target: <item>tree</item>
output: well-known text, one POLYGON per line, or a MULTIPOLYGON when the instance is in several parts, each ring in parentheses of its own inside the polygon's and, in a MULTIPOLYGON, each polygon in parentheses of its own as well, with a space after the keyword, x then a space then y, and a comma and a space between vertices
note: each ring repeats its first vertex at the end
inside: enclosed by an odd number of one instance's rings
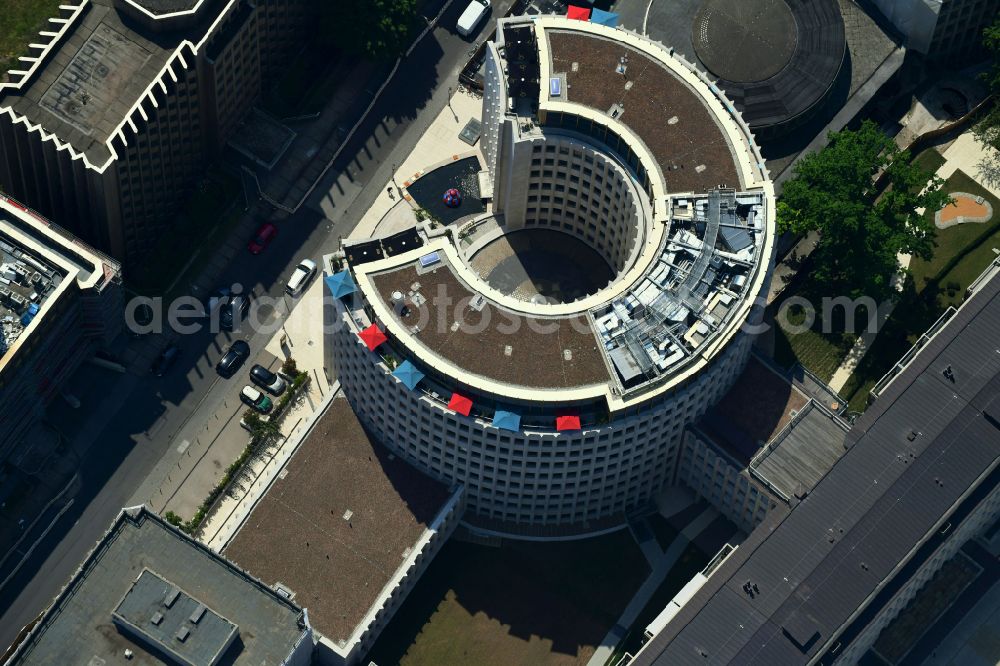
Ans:
POLYGON ((416 0, 351 0, 347 2, 337 2, 326 0, 321 21, 322 35, 336 47, 348 53, 383 60, 391 60, 402 54, 408 48, 416 17, 416 0))
POLYGON ((991 63, 990 69, 982 74, 982 78, 987 85, 993 100, 990 108, 974 128, 975 136, 980 143, 992 149, 987 151, 980 165, 980 174, 994 186, 1000 186, 1000 106, 996 103, 1000 96, 1000 18, 995 23, 984 30, 983 43, 990 55, 991 63))
POLYGON ((251 437, 253 442, 258 448, 269 445, 281 435, 280 430, 276 423, 269 419, 264 419, 255 410, 247 409, 243 416, 243 420, 247 425, 251 433, 251 437))
POLYGON ((948 202, 948 196, 941 189, 943 181, 911 162, 908 151, 903 151, 871 121, 865 121, 858 130, 830 133, 828 145, 822 150, 803 158, 795 168, 794 175, 784 186, 777 210, 779 230, 797 233, 819 232, 819 240, 812 257, 811 277, 830 291, 831 296, 869 296, 879 301, 892 294, 891 280, 899 271, 898 252, 929 259, 933 251, 935 234, 931 223, 916 211, 919 207, 935 211, 948 202), (874 184, 877 176, 888 185, 880 195, 874 184))

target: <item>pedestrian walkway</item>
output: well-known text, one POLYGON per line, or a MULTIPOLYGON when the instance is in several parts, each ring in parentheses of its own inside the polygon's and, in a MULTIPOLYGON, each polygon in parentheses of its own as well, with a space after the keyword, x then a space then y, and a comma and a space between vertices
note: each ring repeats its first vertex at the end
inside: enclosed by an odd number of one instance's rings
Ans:
POLYGON ((690 543, 702 532, 708 528, 719 515, 715 509, 707 508, 692 520, 677 536, 656 563, 650 574, 625 608, 615 625, 604 638, 589 661, 587 666, 603 666, 614 652, 619 643, 628 633, 629 629, 663 583, 690 543))
MULTIPOLYGON (((377 231, 379 235, 385 235, 387 229, 392 228, 387 224, 380 228, 383 218, 393 210, 392 216, 399 215, 393 208, 399 205, 401 189, 431 167, 476 150, 460 139, 459 134, 470 119, 480 120, 482 104, 481 98, 463 89, 453 94, 449 102, 438 115, 403 162, 395 169, 390 180, 383 185, 377 198, 351 233, 350 239, 363 239, 372 237, 377 231)), ((327 210, 325 201, 322 205, 325 214, 332 212, 327 210)))
POLYGON ((248 464, 238 485, 222 499, 201 526, 199 540, 217 552, 221 552, 239 529, 258 501, 265 494, 316 422, 339 391, 339 382, 326 389, 326 393, 322 394, 318 402, 314 402, 313 393, 307 394, 307 399, 288 416, 285 422, 291 424, 283 428, 284 438, 259 458, 248 464))
POLYGON ((828 382, 829 387, 835 392, 839 393, 843 388, 864 357, 894 309, 896 304, 896 300, 890 300, 879 304, 875 327, 866 326, 865 330, 845 357, 828 382))
POLYGON ((990 156, 994 149, 979 143, 970 129, 961 135, 942 153, 945 161, 935 174, 939 177, 946 180, 958 170, 962 171, 995 196, 1000 198, 1000 183, 992 182, 981 166, 987 160, 996 160, 995 156, 990 156))
MULTIPOLYGON (((239 423, 247 408, 240 403, 233 405, 223 402, 221 410, 227 417, 217 414, 206 423, 197 441, 183 440, 177 446, 178 453, 183 455, 175 462, 161 461, 160 467, 173 464, 174 468, 162 476, 165 480, 148 500, 149 506, 162 513, 170 511, 188 521, 216 486, 221 482, 228 466, 243 453, 250 441, 250 435, 239 423), (192 451, 202 451, 200 456, 192 455, 192 451)), ((299 371, 308 373, 310 380, 303 392, 281 417, 280 427, 287 441, 331 391, 327 370, 324 366, 322 332, 323 280, 314 279, 280 327, 265 346, 266 353, 257 361, 275 373, 287 358, 294 358, 299 371)), ((276 444, 254 461, 251 468, 277 456, 282 444, 276 444)), ((237 496, 241 491, 238 487, 241 481, 237 480, 234 485, 237 496)))
POLYGON ((629 520, 629 528, 632 535, 646 559, 652 570, 662 556, 663 552, 656 538, 655 534, 649 526, 648 519, 644 517, 634 521, 629 520))

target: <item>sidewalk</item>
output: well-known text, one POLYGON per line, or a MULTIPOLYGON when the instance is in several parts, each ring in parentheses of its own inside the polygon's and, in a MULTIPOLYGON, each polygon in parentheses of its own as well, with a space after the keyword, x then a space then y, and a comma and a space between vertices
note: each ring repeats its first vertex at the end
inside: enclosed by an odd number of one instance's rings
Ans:
MULTIPOLYGON (((241 455, 249 443, 249 433, 241 427, 240 420, 247 407, 241 403, 230 405, 224 402, 222 410, 236 410, 226 418, 217 413, 204 426, 201 436, 194 441, 184 440, 177 445, 178 453, 185 454, 165 476, 166 482, 149 499, 149 505, 159 512, 171 511, 188 521, 220 481, 229 465, 241 455), (192 456, 191 451, 204 451, 197 459, 192 456)), ((259 362, 275 373, 288 355, 295 359, 299 370, 310 374, 310 380, 306 388, 281 418, 281 430, 287 440, 331 391, 323 361, 322 328, 318 323, 322 321, 323 280, 316 277, 300 298, 282 325, 265 346, 267 354, 259 362), (287 355, 280 345, 283 338, 287 341, 287 355)), ((257 461, 251 464, 252 468, 277 455, 280 445, 271 448, 257 461)), ((239 492, 240 480, 236 480, 233 488, 239 492)), ((162 460, 158 470, 165 464, 162 460)))
POLYGON ((479 142, 474 147, 462 141, 458 135, 470 119, 480 119, 482 106, 481 98, 463 90, 453 94, 450 103, 441 111, 404 161, 397 168, 392 178, 380 188, 378 197, 350 234, 349 239, 363 239, 372 237, 377 233, 382 236, 390 229, 396 229, 400 223, 397 219, 393 224, 387 217, 385 228, 379 225, 391 210, 394 217, 400 214, 396 208, 401 201, 400 190, 430 167, 452 159, 456 156, 479 150, 479 142))
POLYGON ((985 176, 980 167, 988 149, 977 142, 971 130, 963 133, 947 148, 943 154, 945 162, 935 174, 946 181, 957 170, 961 170, 996 197, 1000 198, 1000 188, 997 183, 992 183, 985 176))

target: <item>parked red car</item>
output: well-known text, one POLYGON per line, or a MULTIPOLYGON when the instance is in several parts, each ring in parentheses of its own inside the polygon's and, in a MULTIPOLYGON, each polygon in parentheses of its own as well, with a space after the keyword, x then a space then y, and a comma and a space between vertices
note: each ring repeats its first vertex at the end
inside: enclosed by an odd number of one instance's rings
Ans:
POLYGON ((277 227, 273 224, 269 222, 264 222, 258 229, 253 239, 248 244, 248 249, 251 254, 256 255, 260 254, 269 244, 277 234, 277 227))

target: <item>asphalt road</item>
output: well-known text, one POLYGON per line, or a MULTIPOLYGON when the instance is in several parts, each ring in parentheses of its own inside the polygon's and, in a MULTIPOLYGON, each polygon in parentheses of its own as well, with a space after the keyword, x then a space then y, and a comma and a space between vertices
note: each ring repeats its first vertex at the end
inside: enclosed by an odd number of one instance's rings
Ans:
MULTIPOLYGON (((176 455, 177 438, 230 400, 244 383, 240 376, 221 381, 213 368, 232 334, 212 334, 205 330, 179 338, 183 356, 165 378, 129 375, 115 377, 93 370, 94 385, 83 389, 105 394, 103 400, 122 404, 99 432, 74 434, 82 443, 81 488, 73 502, 20 570, 0 592, 0 645, 9 645, 23 627, 45 608, 100 538, 123 506, 143 496, 147 486, 159 480, 150 476, 160 461, 176 455)), ((223 284, 239 283, 259 294, 280 295, 290 271, 302 257, 318 258, 337 248, 372 202, 389 176, 392 163, 400 163, 445 104, 449 87, 457 87, 457 76, 472 45, 451 29, 465 4, 456 0, 436 28, 416 47, 399 71, 309 203, 292 217, 278 221, 280 233, 264 253, 256 257, 239 252, 219 282, 223 284)), ((244 335, 255 354, 262 350, 267 334, 244 335)), ((505 10, 510 2, 494 3, 494 16, 505 10)), ((493 25, 486 25, 477 37, 489 35, 493 25)))

